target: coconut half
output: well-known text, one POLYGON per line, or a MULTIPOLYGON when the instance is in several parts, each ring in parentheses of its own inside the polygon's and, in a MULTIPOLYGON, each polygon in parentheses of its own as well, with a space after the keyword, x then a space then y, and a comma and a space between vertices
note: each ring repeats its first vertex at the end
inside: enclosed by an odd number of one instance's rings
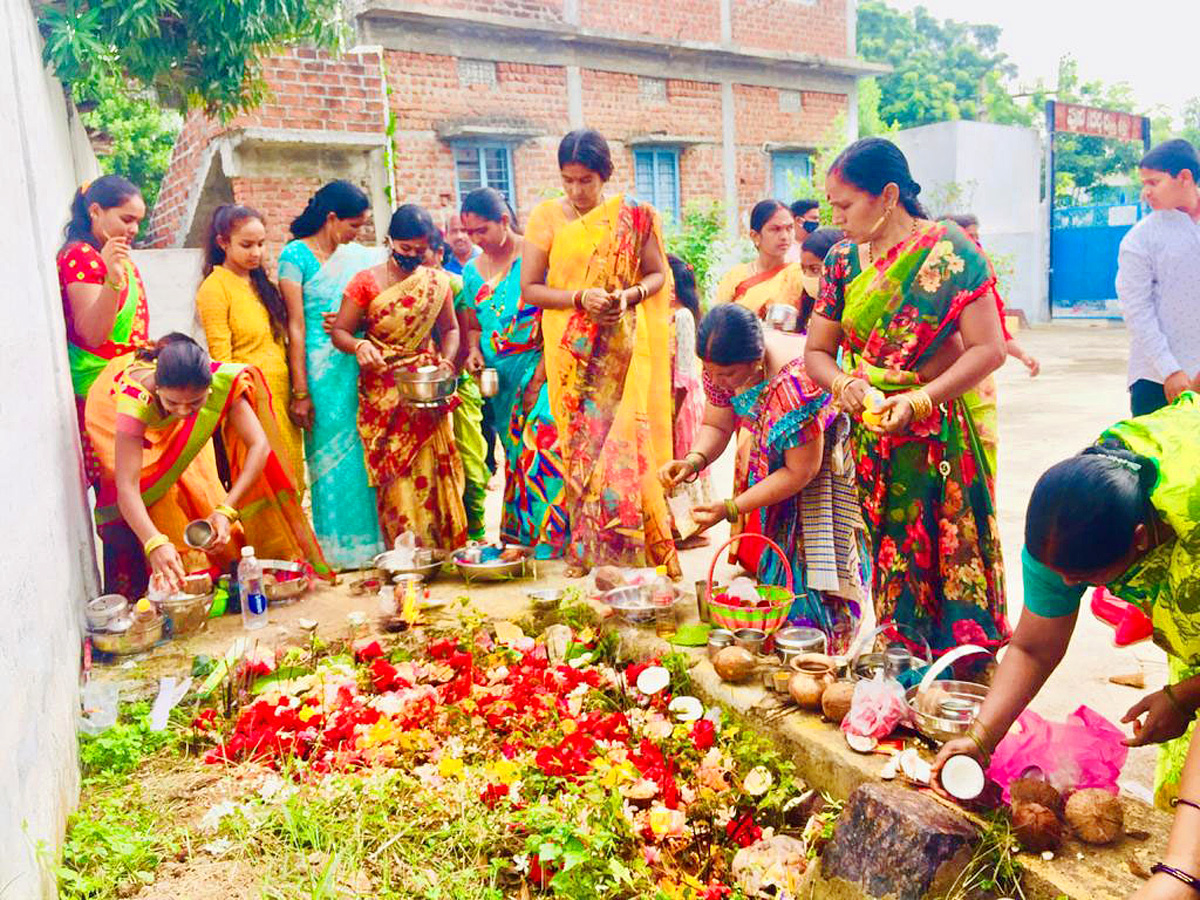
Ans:
POLYGON ((844 733, 846 742, 850 748, 856 752, 865 754, 873 752, 878 745, 877 739, 871 736, 867 736, 859 735, 848 731, 844 733))
POLYGON ((700 700, 693 696, 684 696, 674 697, 667 708, 676 718, 680 722, 689 722, 697 720, 704 714, 704 707, 700 700))
POLYGON ((975 799, 982 793, 986 782, 984 771, 978 762, 972 757, 960 754, 951 757, 943 764, 940 775, 942 785, 950 795, 957 799, 966 801, 975 799))
POLYGON ((653 695, 667 688, 670 682, 670 675, 668 670, 661 666, 651 666, 644 669, 638 676, 636 686, 639 692, 646 695, 653 695))

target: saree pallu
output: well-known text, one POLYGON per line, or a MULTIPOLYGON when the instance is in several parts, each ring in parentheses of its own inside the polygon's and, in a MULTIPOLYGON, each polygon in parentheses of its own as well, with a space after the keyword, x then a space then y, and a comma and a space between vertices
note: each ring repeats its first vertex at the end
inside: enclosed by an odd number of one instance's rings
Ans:
MULTIPOLYGON (((705 406, 705 396, 701 376, 701 366, 696 354, 696 322, 690 310, 681 307, 673 313, 671 329, 672 367, 674 392, 682 395, 682 400, 673 411, 673 449, 675 459, 684 459, 694 444, 701 427, 705 406)), ((692 481, 686 481, 676 488, 676 495, 684 495, 691 507, 712 503, 709 472, 706 468, 692 481)))
POLYGON ((505 489, 500 533, 503 541, 534 547, 538 558, 556 558, 563 554, 569 531, 564 503, 563 463, 558 448, 558 431, 550 406, 548 383, 543 385, 530 411, 523 408, 524 393, 542 358, 541 310, 524 303, 520 297, 520 259, 507 272, 484 282, 474 260, 464 270, 464 291, 482 327, 482 351, 488 365, 498 370, 499 389, 491 401, 505 458, 505 489))
MULTIPOLYGON (((101 539, 125 546, 129 532, 118 507, 115 478, 117 419, 129 414, 145 425, 142 455, 141 494, 153 523, 173 542, 188 569, 229 565, 245 542, 254 546, 258 557, 307 562, 321 577, 332 577, 315 536, 302 509, 271 406, 271 394, 260 372, 252 366, 212 362, 213 381, 209 397, 200 411, 186 419, 161 416, 149 391, 128 375, 131 369, 148 366, 131 354, 112 360, 95 381, 89 394, 86 414, 88 432, 102 465, 95 516, 101 539), (227 414, 242 397, 249 403, 268 438, 271 450, 262 473, 239 503, 240 521, 233 526, 234 539, 224 551, 211 555, 188 548, 182 539, 185 525, 194 518, 206 518, 227 494, 218 478, 212 438, 219 428, 232 476, 236 480, 244 465, 247 449, 227 414)), ((110 572, 106 556, 105 588, 136 598, 145 592, 149 571, 142 553, 137 566, 110 572)))
POLYGON ((784 304, 794 307, 798 313, 802 311, 803 299, 802 268, 798 263, 786 263, 766 272, 754 272, 753 264, 740 264, 732 268, 720 281, 716 295, 717 302, 735 302, 749 309, 761 318, 765 316, 766 306, 776 303, 784 304))
MULTIPOLYGON (((657 477, 658 468, 673 458, 669 332, 670 281, 611 326, 600 326, 579 310, 545 310, 543 318, 547 375, 565 471, 567 513, 571 535, 567 554, 572 564, 584 568, 605 564, 633 567, 665 565, 673 578, 681 575, 664 491, 657 477)), ((643 242, 654 239, 665 259, 657 217, 653 209, 618 195, 575 220, 563 219, 550 240, 547 285, 571 291, 595 287, 610 290, 625 288, 639 281, 643 242)), ((535 241, 549 212, 545 203, 532 215, 526 235, 535 241)), ((546 201, 558 210, 559 200, 546 201)))
POLYGON ((357 363, 353 356, 337 350, 323 328, 323 314, 339 310, 346 286, 355 275, 382 260, 382 250, 353 243, 341 245, 322 265, 302 241, 291 241, 280 254, 279 279, 300 283, 304 302, 306 366, 314 410, 313 426, 304 432, 313 526, 329 563, 337 569, 354 569, 362 566, 383 549, 375 492, 368 482, 362 443, 356 422, 359 399, 357 363))
POLYGON ((397 374, 440 362, 430 345, 430 334, 449 289, 446 276, 421 266, 411 276, 373 296, 366 309, 366 337, 379 348, 387 365, 377 370, 361 369, 358 420, 370 483, 377 491, 379 519, 386 545, 391 546, 398 535, 411 530, 420 546, 452 550, 467 542, 467 526, 463 498, 465 476, 454 438, 452 412, 459 402, 456 394, 442 407, 434 409, 418 408, 402 402, 396 383, 397 374))
MULTIPOLYGON (((1012 636, 1005 609, 1004 576, 994 498, 994 403, 975 389, 935 409, 930 416, 899 435, 877 435, 855 419, 852 436, 859 490, 874 555, 874 597, 878 622, 906 625, 893 636, 918 647, 913 632, 925 640, 936 655, 968 642, 996 649, 1012 636)), ((821 296, 815 312, 842 324, 843 367, 886 393, 919 387, 918 371, 956 331, 959 314, 976 299, 992 304, 996 283, 988 259, 957 226, 940 224, 927 226, 862 272, 856 247, 847 241, 837 245, 826 259, 821 296)))
POLYGON ((108 338, 101 346, 89 349, 83 346, 73 324, 73 312, 66 288, 73 283, 103 285, 108 270, 98 251, 87 242, 76 242, 63 248, 57 260, 61 296, 67 327, 68 360, 74 394, 86 476, 89 484, 96 484, 100 474, 99 460, 87 436, 85 414, 88 393, 95 380, 112 359, 128 354, 148 344, 148 308, 144 286, 137 268, 129 259, 124 262, 125 284, 118 298, 118 310, 108 338))

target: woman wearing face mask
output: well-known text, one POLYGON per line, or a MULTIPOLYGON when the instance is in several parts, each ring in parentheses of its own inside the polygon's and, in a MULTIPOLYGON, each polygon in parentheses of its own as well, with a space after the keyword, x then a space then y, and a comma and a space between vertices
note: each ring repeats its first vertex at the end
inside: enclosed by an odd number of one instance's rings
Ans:
MULTIPOLYGON (((1121 720, 1134 726, 1127 745, 1161 744, 1156 782, 1155 803, 1165 809, 1178 803, 1163 863, 1193 877, 1200 875, 1200 743, 1195 742, 1193 723, 1200 705, 1200 626, 1200 469, 1195 440, 1200 430, 1200 396, 1186 391, 1171 405, 1151 414, 1116 423, 1101 435, 1096 444, 1048 469, 1035 485, 1027 509, 1023 555, 1024 609, 1011 643, 994 676, 993 684, 967 737, 945 743, 934 766, 937 770, 951 754, 967 754, 984 761, 1063 659, 1074 629, 1086 585, 1105 585, 1112 594, 1136 606, 1153 621, 1153 639, 1168 655, 1171 685, 1138 701, 1121 720)), ((1157 872, 1135 896, 1139 900, 1195 897, 1195 891, 1167 872, 1157 872)))
POLYGON ((361 439, 355 421, 358 404, 358 364, 333 346, 329 331, 351 277, 386 258, 384 249, 363 246, 356 240, 369 215, 370 203, 364 191, 347 181, 332 181, 320 188, 289 226, 294 239, 281 250, 278 268, 279 286, 287 308, 289 371, 292 379, 289 412, 293 421, 304 429, 313 525, 331 564, 339 569, 357 569, 382 550, 375 492, 368 482, 361 439))
POLYGON ((839 228, 818 229, 808 233, 800 245, 801 282, 803 289, 800 314, 796 331, 806 334, 813 309, 819 296, 820 278, 825 258, 832 247, 844 238, 844 234, 839 228))
POLYGON ((252 364, 262 373, 271 390, 278 429, 286 449, 286 459, 298 489, 303 490, 304 471, 300 430, 289 416, 291 385, 286 340, 288 325, 287 309, 278 289, 262 267, 266 231, 260 214, 246 206, 220 205, 213 215, 206 244, 205 277, 197 292, 196 303, 211 355, 216 360, 252 364))
MULTIPOLYGON (((798 599, 788 618, 829 629, 832 615, 822 601, 822 591, 840 595, 857 602, 863 598, 860 549, 863 538, 851 474, 837 475, 829 461, 848 432, 844 418, 839 420, 830 396, 806 375, 802 359, 803 338, 776 331, 766 331, 752 312, 733 303, 716 306, 701 320, 696 343, 703 366, 706 403, 702 425, 689 453, 659 470, 664 485, 671 488, 700 473, 723 452, 735 429, 740 427, 750 438, 750 454, 730 499, 694 508, 693 518, 703 531, 724 519, 736 524, 752 517, 758 521, 752 530, 766 535, 783 549, 795 574, 798 599), (824 505, 819 496, 825 490, 833 501, 824 505), (820 490, 805 492, 810 485, 820 490)), ((775 552, 761 553, 756 574, 763 583, 785 585, 785 569, 775 552)))
POLYGON ((379 518, 385 543, 390 547, 400 533, 413 532, 420 546, 453 550, 466 542, 466 518, 462 499, 465 481, 462 464, 455 445, 451 413, 458 397, 439 408, 416 408, 401 401, 395 382, 397 373, 436 364, 452 376, 459 346, 459 333, 449 276, 443 271, 423 265, 434 227, 427 211, 409 203, 396 209, 387 228, 392 252, 386 262, 361 272, 349 282, 331 333, 334 347, 355 357, 360 369, 360 400, 358 418, 371 484, 377 491, 379 518), (435 325, 441 346, 435 347, 432 336, 435 325), (361 329, 366 337, 355 337, 361 329))
POLYGON ((673 578, 680 574, 665 496, 655 473, 672 455, 668 269, 657 212, 622 193, 605 199, 603 189, 614 168, 607 143, 597 131, 583 130, 570 133, 559 143, 558 160, 565 196, 543 202, 529 216, 522 255, 521 283, 523 300, 543 310, 542 323, 547 381, 565 469, 566 499, 571 536, 568 575, 579 576, 595 565, 665 566, 673 578))
MULTIPOLYGON (((848 236, 826 256, 820 297, 809 325, 805 358, 808 371, 854 419, 852 436, 860 494, 874 551, 874 596, 878 621, 910 625, 938 655, 966 642, 998 648, 1011 636, 1005 609, 1003 571, 992 486, 993 465, 986 437, 994 411, 976 397, 974 389, 1004 361, 1005 347, 996 308, 994 275, 986 257, 956 224, 930 222, 917 199, 919 189, 899 148, 884 139, 867 138, 850 145, 834 162, 825 181, 834 221, 848 236), (877 419, 863 411, 871 390, 884 392, 877 419)), ((896 630, 898 641, 912 632, 896 630)))
POLYGON ((800 265, 785 260, 793 245, 793 217, 788 207, 778 200, 768 199, 756 204, 750 214, 750 236, 757 250, 757 257, 752 262, 735 265, 721 280, 717 289, 716 300, 721 303, 736 302, 762 317, 770 304, 781 304, 793 307, 800 313, 803 290, 800 265))
POLYGON ((168 591, 179 590, 186 571, 213 566, 226 567, 244 540, 252 544, 261 557, 308 561, 319 575, 330 573, 301 506, 272 412, 270 392, 260 372, 252 366, 214 361, 190 337, 172 332, 152 348, 116 358, 97 377, 87 397, 86 426, 101 466, 95 519, 101 536, 121 521, 127 524, 143 547, 136 569, 120 573, 132 598, 144 594, 151 571, 168 591), (184 526, 195 518, 207 518, 216 535, 204 552, 187 549, 183 539, 184 526), (217 475, 212 438, 219 428, 229 462, 232 486, 226 494, 217 475))

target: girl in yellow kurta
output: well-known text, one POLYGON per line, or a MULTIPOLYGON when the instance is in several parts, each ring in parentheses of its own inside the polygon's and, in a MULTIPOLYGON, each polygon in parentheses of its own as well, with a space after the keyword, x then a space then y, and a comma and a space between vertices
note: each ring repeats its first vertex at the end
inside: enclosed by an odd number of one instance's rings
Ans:
POLYGON ((206 277, 197 291, 196 302, 213 360, 252 364, 261 371, 270 390, 272 413, 277 423, 294 484, 301 487, 305 483, 300 429, 289 418, 290 401, 294 398, 286 348, 287 311, 281 295, 262 268, 265 229, 261 216, 247 206, 223 205, 214 212, 206 248, 206 277))
POLYGON ((671 355, 669 351, 670 287, 658 216, 652 208, 623 195, 603 198, 603 188, 613 169, 606 140, 595 131, 570 132, 560 143, 558 159, 565 197, 545 201, 532 211, 526 229, 521 278, 523 300, 543 310, 542 331, 549 400, 558 427, 571 538, 567 553, 570 575, 581 574, 594 565, 665 566, 674 578, 680 573, 665 496, 655 472, 673 456, 671 355))

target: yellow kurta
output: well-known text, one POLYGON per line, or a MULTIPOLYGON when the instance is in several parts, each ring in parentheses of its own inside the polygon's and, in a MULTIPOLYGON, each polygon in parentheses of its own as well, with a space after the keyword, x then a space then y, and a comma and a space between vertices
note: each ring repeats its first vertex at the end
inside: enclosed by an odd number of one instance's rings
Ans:
POLYGON ((269 314, 249 281, 218 265, 204 280, 197 291, 196 304, 205 331, 210 355, 216 361, 252 364, 261 371, 271 393, 272 408, 296 486, 305 485, 301 433, 288 417, 291 389, 287 352, 283 339, 272 332, 269 314))

